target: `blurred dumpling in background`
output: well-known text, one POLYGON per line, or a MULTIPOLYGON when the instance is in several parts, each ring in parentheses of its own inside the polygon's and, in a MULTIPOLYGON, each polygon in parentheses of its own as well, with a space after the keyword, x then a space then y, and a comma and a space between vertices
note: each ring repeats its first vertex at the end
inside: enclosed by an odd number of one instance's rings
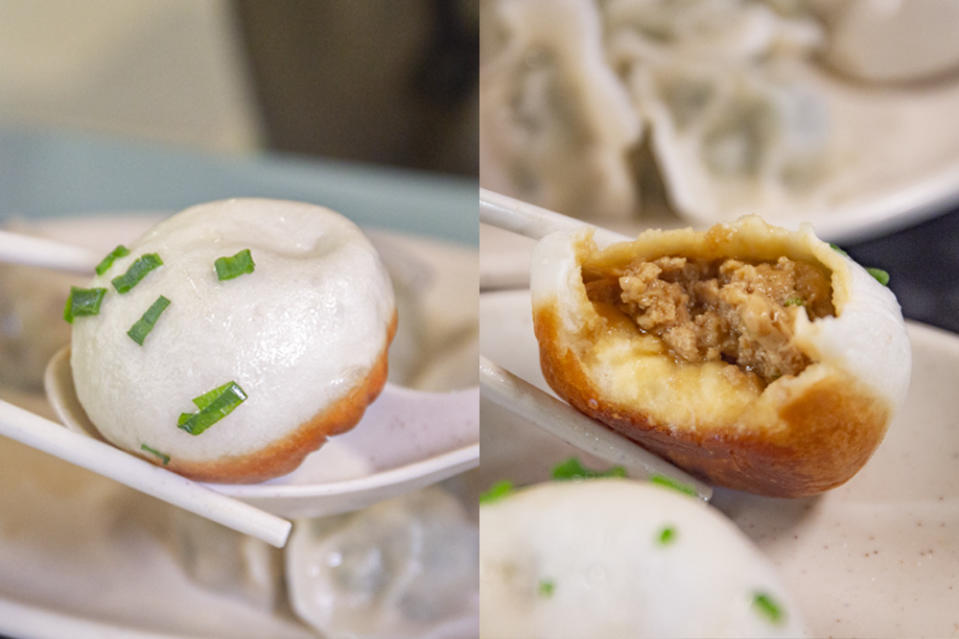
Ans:
POLYGON ((638 177, 642 164, 640 128, 648 125, 657 168, 664 179, 672 208, 699 220, 777 206, 814 191, 833 148, 828 105, 815 92, 802 90, 787 71, 771 69, 780 56, 804 56, 822 42, 822 28, 804 12, 752 1, 686 0, 567 0, 545 3, 541 0, 492 0, 486 3, 485 48, 481 61, 481 180, 485 186, 576 216, 628 216, 639 209, 638 177))
POLYGON ((822 57, 826 64, 837 71, 854 79, 867 82, 904 82, 925 80, 955 71, 959 66, 959 40, 955 36, 956 26, 959 22, 959 4, 953 0, 924 0, 907 2, 895 0, 811 0, 812 7, 829 28, 831 36, 822 57))
POLYGON ((812 205, 824 196, 825 182, 842 152, 842 137, 832 125, 828 105, 819 95, 789 78, 788 69, 747 70, 708 64, 670 65, 637 68, 630 79, 632 95, 651 123, 651 143, 673 207, 702 222, 755 211, 782 210, 812 205))
POLYGON ((778 54, 801 54, 822 42, 823 33, 818 24, 803 15, 781 15, 768 4, 747 0, 598 0, 604 26, 607 55, 615 70, 622 71, 624 66, 637 62, 666 62, 680 58, 694 58, 731 63, 748 63, 760 58, 778 54))
POLYGON ((712 0, 609 0, 600 4, 606 30, 607 57, 629 90, 635 109, 648 121, 653 151, 673 208, 704 221, 755 211, 806 205, 816 196, 837 151, 838 137, 833 133, 828 105, 823 98, 801 84, 793 69, 781 62, 782 57, 806 55, 822 43, 823 31, 817 23, 799 11, 782 16, 769 6, 760 2, 712 0))
POLYGON ((605 61, 599 17, 591 0, 491 0, 483 5, 481 32, 480 147, 482 185, 560 211, 624 216, 635 208, 638 188, 629 164, 630 149, 639 142, 641 134, 640 118, 631 107, 627 93, 605 61))
POLYGON ((950 115, 959 103, 959 83, 950 72, 959 67, 959 47, 946 29, 959 15, 955 3, 942 0, 909 3, 883 0, 501 0, 484 2, 483 47, 480 64, 481 185, 580 218, 606 218, 620 230, 639 230, 619 223, 672 213, 703 226, 755 212, 786 226, 809 220, 826 235, 901 213, 926 200, 889 196, 930 183, 929 197, 953 167, 958 133, 950 115))
POLYGON ((287 582, 292 606, 300 618, 329 638, 378 639, 414 637, 474 636, 478 606, 478 534, 476 522, 470 520, 463 505, 444 488, 434 487, 378 504, 361 511, 340 516, 298 521, 286 554, 287 582))

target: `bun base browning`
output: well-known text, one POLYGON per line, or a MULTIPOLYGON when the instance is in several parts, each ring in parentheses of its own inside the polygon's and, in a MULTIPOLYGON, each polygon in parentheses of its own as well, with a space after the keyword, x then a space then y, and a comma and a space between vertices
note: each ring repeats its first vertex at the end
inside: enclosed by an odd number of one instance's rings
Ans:
POLYGON ((553 306, 548 303, 535 306, 533 313, 534 328, 540 347, 540 361, 543 374, 549 385, 575 408, 619 432, 680 467, 714 484, 774 497, 798 497, 814 495, 844 483, 864 465, 885 434, 890 410, 888 403, 867 392, 850 377, 834 371, 786 397, 773 417, 778 423, 758 428, 737 424, 698 429, 690 424, 658 422, 636 407, 620 406, 604 399, 604 394, 591 381, 580 359, 559 333, 560 321, 553 306))
MULTIPOLYGON (((164 468, 194 480, 219 483, 256 483, 286 474, 297 468, 306 456, 320 448, 328 437, 343 433, 354 427, 361 419, 367 406, 377 398, 386 383, 388 371, 388 350, 396 331, 397 316, 395 311, 388 327, 384 347, 368 375, 342 397, 302 424, 290 434, 255 452, 239 456, 224 457, 213 461, 195 462, 172 459, 164 468)), ((160 465, 156 459, 148 459, 153 463, 160 465)))

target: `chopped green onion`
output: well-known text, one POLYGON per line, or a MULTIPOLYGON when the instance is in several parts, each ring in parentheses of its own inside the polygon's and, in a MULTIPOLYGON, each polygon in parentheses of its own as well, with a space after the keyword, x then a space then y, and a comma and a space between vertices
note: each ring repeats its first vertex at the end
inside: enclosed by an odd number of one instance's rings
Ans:
POLYGON ((193 435, 198 435, 228 415, 248 397, 236 382, 232 381, 193 399, 193 403, 200 409, 194 413, 182 413, 178 420, 178 427, 193 435))
POLYGON ((584 479, 606 477, 626 477, 626 472, 623 466, 616 466, 604 471, 592 470, 584 467, 578 458, 572 457, 554 467, 551 477, 555 480, 563 480, 584 479))
POLYGON ((67 299, 63 314, 63 319, 72 324, 75 317, 80 316, 93 316, 99 314, 101 303, 107 291, 107 288, 99 288, 85 289, 73 286, 67 299))
POLYGON ((884 270, 878 268, 872 267, 867 267, 866 269, 868 273, 874 277, 878 282, 884 286, 888 286, 890 278, 889 274, 884 270))
POLYGON ((654 484, 666 487, 691 496, 697 496, 696 490, 692 487, 662 475, 657 474, 650 477, 650 481, 654 484))
POLYGON ((552 597, 555 590, 555 581, 547 579, 544 579, 539 582, 538 587, 538 592, 540 596, 547 598, 552 597))
POLYGON ((111 268, 116 259, 129 255, 129 249, 122 245, 118 245, 116 248, 103 258, 101 262, 95 267, 96 275, 102 275, 111 268))
POLYGON ((805 303, 803 299, 799 297, 791 297, 784 302, 784 306, 804 306, 805 303))
POLYGON ((671 526, 667 526, 662 528, 657 536, 658 543, 663 546, 668 545, 675 541, 676 533, 675 529, 671 526))
POLYGON ((203 410, 213 403, 220 395, 228 390, 236 382, 229 382, 223 385, 205 393, 197 397, 193 398, 192 402, 196 405, 198 409, 203 410))
POLYGON ((149 308, 133 326, 129 329, 127 333, 129 337, 142 346, 146 337, 153 329, 155 324, 159 317, 170 304, 170 300, 161 295, 149 308))
POLYGON ((756 592, 754 595, 753 604, 759 613, 772 623, 777 624, 782 621, 784 614, 781 608, 775 600, 769 594, 762 592, 756 592))
MULTIPOLYGON (((878 282, 884 286, 888 286, 890 278, 889 274, 885 270, 873 267, 865 267, 866 271, 875 278, 878 282)), ((831 243, 830 247, 844 256, 849 257, 848 253, 843 250, 836 245, 831 243)))
POLYGON ((507 480, 502 480, 495 483, 486 491, 479 496, 479 500, 480 504, 488 504, 499 500, 511 494, 514 490, 514 486, 512 482, 507 480))
POLYGON ((150 253, 137 258, 123 275, 116 277, 111 280, 114 287, 118 293, 122 294, 126 293, 138 284, 149 272, 163 264, 162 260, 157 253, 150 253))
POLYGON ((221 257, 215 260, 214 265, 217 275, 219 281, 232 279, 244 274, 254 272, 255 266, 249 249, 245 249, 230 257, 221 257))
POLYGON ((168 464, 170 460, 170 456, 166 454, 160 452, 152 448, 146 444, 141 444, 141 450, 145 451, 154 455, 158 457, 161 461, 164 466, 168 464))
POLYGON ((833 250, 846 257, 850 257, 848 253, 837 245, 833 243, 828 244, 833 250))

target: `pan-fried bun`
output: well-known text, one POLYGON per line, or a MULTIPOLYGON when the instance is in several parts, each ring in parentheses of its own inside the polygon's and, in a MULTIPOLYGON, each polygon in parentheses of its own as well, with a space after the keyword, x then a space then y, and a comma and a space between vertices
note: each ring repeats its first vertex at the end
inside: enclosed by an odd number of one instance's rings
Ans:
POLYGON ((549 384, 575 407, 688 470, 717 484, 771 496, 810 496, 843 483, 860 469, 881 441, 894 410, 904 400, 910 373, 910 349, 900 309, 892 293, 861 267, 814 236, 810 227, 794 232, 773 227, 754 216, 701 233, 687 230, 645 232, 637 240, 599 249, 587 232, 553 234, 535 248, 531 276, 534 324, 543 372, 549 384))
POLYGON ((374 248, 354 223, 329 209, 302 203, 255 199, 234 199, 195 206, 167 219, 129 246, 129 251, 88 286, 107 289, 97 315, 74 317, 70 363, 79 400, 102 435, 113 444, 187 476, 208 481, 255 482, 290 472, 328 437, 352 428, 384 386, 387 372, 387 351, 397 326, 394 296, 389 277, 374 248), (234 382, 245 399, 200 432, 190 433, 180 422, 203 411, 203 395, 234 382), (154 253, 163 261, 126 292, 120 293, 110 280, 123 275, 140 257, 154 253), (214 267, 219 258, 235 256, 248 249, 254 266, 231 278, 221 279, 214 267), (127 334, 161 295, 170 301, 139 344, 127 334))
POLYGON ((621 479, 595 479, 539 484, 480 507, 480 636, 484 639, 535 637, 555 639, 590 637, 805 637, 800 610, 785 590, 770 563, 728 519, 699 500, 656 485, 621 479))

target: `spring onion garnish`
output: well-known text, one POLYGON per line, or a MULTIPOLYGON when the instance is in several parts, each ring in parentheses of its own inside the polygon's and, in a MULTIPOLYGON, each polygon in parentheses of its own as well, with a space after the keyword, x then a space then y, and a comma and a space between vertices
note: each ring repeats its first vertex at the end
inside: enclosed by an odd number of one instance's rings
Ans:
POLYGON ((890 278, 889 274, 884 270, 878 268, 872 267, 867 267, 866 269, 868 273, 874 277, 878 282, 884 286, 888 286, 890 278))
POLYGON ((572 457, 557 465, 552 472, 552 478, 555 480, 563 480, 584 479, 606 477, 626 477, 626 473, 624 467, 620 466, 616 466, 604 471, 592 470, 584 467, 578 458, 572 457))
POLYGON ((135 260, 124 274, 111 280, 114 287, 118 293, 122 294, 126 293, 138 284, 149 272, 163 264, 162 260, 156 252, 143 255, 135 260))
POLYGON ((828 244, 832 249, 845 257, 849 257, 849 254, 844 250, 837 245, 833 243, 828 244))
POLYGON ((676 539, 676 530, 671 526, 666 526, 660 530, 660 531, 656 537, 659 544, 665 546, 671 544, 676 539))
POLYGON ((774 624, 778 624, 783 620, 784 614, 778 603, 768 594, 764 592, 754 592, 753 604, 757 611, 769 621, 774 624))
POLYGON ((214 265, 217 274, 218 280, 222 281, 232 279, 244 274, 254 272, 255 266, 249 249, 245 249, 230 257, 221 257, 215 260, 214 265))
POLYGON ((804 306, 805 303, 803 299, 799 297, 791 297, 784 302, 784 306, 804 306))
POLYGON ((488 504, 499 500, 507 496, 513 492, 514 488, 513 483, 507 480, 502 480, 495 483, 486 491, 479 496, 479 500, 480 504, 488 504))
MULTIPOLYGON (((878 282, 884 286, 888 286, 890 278, 889 274, 882 269, 871 267, 865 267, 866 271, 875 278, 878 282)), ((848 253, 835 244, 830 243, 830 247, 845 257, 850 257, 848 253)))
POLYGON ((116 248, 103 258, 101 262, 95 267, 96 275, 102 275, 111 268, 116 259, 129 255, 129 249, 122 245, 118 245, 116 248))
POLYGON ((192 400, 199 410, 194 413, 182 413, 178 420, 178 427, 193 435, 198 435, 228 415, 248 397, 236 382, 231 381, 192 400))
POLYGON ((170 460, 170 456, 166 454, 162 453, 151 447, 146 444, 141 444, 141 450, 145 451, 154 455, 158 457, 161 461, 164 466, 168 464, 170 460))
POLYGON ((85 289, 73 286, 67 299, 63 314, 63 319, 72 324, 75 317, 80 316, 89 316, 98 315, 101 303, 107 291, 107 288, 99 288, 85 289))
POLYGON ((655 474, 650 477, 650 481, 651 483, 666 487, 691 496, 697 496, 697 493, 693 487, 674 480, 663 475, 655 474))
POLYGON ((543 597, 548 598, 552 596, 555 590, 555 581, 548 579, 544 579, 539 582, 538 587, 538 591, 539 595, 543 597))
POLYGON ((141 317, 127 332, 128 336, 137 343, 142 346, 146 337, 153 329, 155 324, 159 317, 170 304, 170 300, 161 295, 149 308, 141 317))

